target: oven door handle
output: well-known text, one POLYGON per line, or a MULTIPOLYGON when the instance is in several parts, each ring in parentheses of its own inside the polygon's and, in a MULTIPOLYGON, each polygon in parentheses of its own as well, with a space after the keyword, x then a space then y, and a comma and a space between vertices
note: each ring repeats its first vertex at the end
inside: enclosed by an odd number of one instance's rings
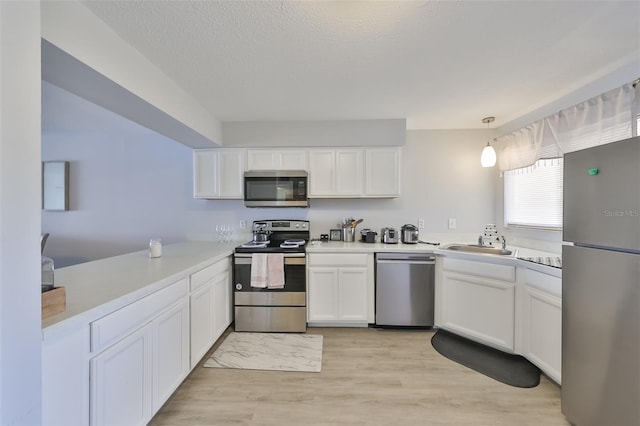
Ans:
MULTIPOLYGON (((306 255, 303 253, 292 253, 290 254, 284 254, 284 265, 306 265, 306 255)), ((250 265, 252 261, 252 254, 248 253, 244 254, 236 253, 234 256, 234 264, 243 264, 250 265)))

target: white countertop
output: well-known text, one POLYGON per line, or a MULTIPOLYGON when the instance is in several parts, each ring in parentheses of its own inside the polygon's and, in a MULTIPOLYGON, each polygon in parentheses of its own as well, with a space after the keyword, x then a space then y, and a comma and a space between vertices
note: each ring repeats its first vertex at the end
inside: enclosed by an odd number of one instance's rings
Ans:
POLYGON ((332 241, 311 241, 307 246, 306 253, 339 252, 359 252, 363 253, 384 252, 408 252, 433 253, 437 246, 426 244, 406 244, 402 243, 392 244, 384 244, 379 242, 373 243, 366 243, 358 241, 354 242, 332 241))
POLYGON ((559 257, 558 254, 541 251, 523 247, 510 246, 506 247, 514 252, 514 256, 501 256, 490 254, 474 253, 450 251, 441 248, 452 242, 443 243, 439 246, 420 243, 416 244, 406 244, 402 243, 394 244, 385 244, 378 242, 374 243, 333 241, 311 241, 307 247, 307 253, 325 253, 346 252, 359 253, 394 252, 399 252, 434 253, 438 255, 448 256, 470 260, 509 264, 516 266, 521 266, 557 277, 562 277, 562 269, 535 263, 519 259, 516 257, 559 257))
POLYGON ((164 245, 162 249, 162 257, 150 259, 146 250, 66 267, 55 270, 55 286, 64 286, 66 291, 66 311, 42 320, 43 338, 49 333, 54 333, 74 324, 90 322, 175 282, 207 266, 232 254, 238 243, 191 242, 164 245))

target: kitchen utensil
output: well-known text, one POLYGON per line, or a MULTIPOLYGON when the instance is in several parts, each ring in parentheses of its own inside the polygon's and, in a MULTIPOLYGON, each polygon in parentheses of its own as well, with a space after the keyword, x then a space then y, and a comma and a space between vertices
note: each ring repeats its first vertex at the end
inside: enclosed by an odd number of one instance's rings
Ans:
POLYGON ((342 241, 348 242, 352 242, 355 241, 355 227, 348 226, 344 226, 342 229, 342 241))
POLYGON ((409 244, 417 244, 419 240, 418 229, 415 225, 409 224, 404 224, 401 229, 401 237, 402 243, 409 244))

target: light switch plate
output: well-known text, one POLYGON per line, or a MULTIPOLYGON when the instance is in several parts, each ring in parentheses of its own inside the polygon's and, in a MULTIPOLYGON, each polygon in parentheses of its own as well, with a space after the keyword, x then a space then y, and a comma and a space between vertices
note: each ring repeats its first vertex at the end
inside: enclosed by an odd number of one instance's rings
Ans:
POLYGON ((456 220, 456 218, 449 218, 448 221, 448 229, 456 229, 457 225, 456 220))

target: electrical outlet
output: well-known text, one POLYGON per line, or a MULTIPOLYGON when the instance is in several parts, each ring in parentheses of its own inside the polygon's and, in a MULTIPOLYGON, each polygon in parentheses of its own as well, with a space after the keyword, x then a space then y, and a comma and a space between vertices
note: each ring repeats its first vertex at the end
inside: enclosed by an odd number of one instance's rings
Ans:
POLYGON ((420 229, 424 229, 425 225, 424 219, 419 219, 418 222, 418 228, 420 229))
POLYGON ((452 229, 450 230, 456 229, 457 224, 456 222, 456 218, 449 218, 448 221, 448 229, 452 229))
POLYGON ((246 221, 244 220, 240 220, 239 224, 239 228, 242 229, 246 229, 246 221))

